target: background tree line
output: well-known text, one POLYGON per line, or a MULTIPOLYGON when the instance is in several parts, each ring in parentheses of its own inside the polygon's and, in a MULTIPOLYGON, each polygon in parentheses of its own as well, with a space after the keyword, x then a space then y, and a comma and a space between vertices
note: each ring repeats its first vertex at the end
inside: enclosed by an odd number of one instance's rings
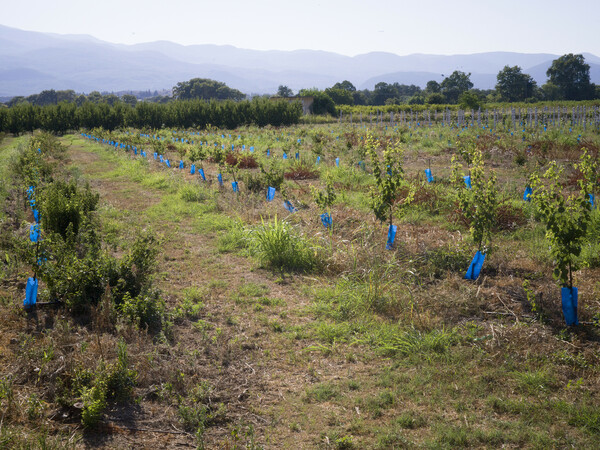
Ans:
POLYGON ((175 128, 204 128, 209 125, 233 129, 243 125, 274 126, 284 126, 298 123, 302 114, 302 108, 299 102, 290 103, 284 100, 274 101, 262 98, 236 102, 231 100, 220 101, 190 100, 177 100, 165 104, 145 102, 139 102, 134 106, 119 100, 112 104, 104 102, 96 103, 89 101, 79 106, 75 103, 62 102, 45 106, 38 106, 27 102, 15 104, 11 107, 0 108, 0 132, 19 134, 39 129, 58 134, 81 128, 91 129, 97 127, 109 130, 125 127, 156 129, 164 127, 175 128))
MULTIPOLYGON (((373 90, 358 90, 350 81, 345 80, 323 90, 313 89, 299 90, 298 95, 310 95, 315 97, 314 113, 321 114, 334 114, 336 105, 370 105, 375 106, 408 104, 409 105, 426 105, 458 104, 465 109, 476 109, 486 102, 532 102, 550 100, 591 100, 600 98, 600 87, 590 82, 590 68, 582 55, 566 54, 555 60, 547 71, 548 81, 540 88, 530 75, 523 73, 519 66, 505 66, 497 75, 497 83, 494 89, 485 90, 473 88, 469 73, 455 71, 440 83, 434 80, 429 81, 424 89, 415 85, 380 82, 375 85, 373 90)), ((292 96, 293 92, 286 86, 280 86, 277 95, 284 97, 292 96)))
MULTIPOLYGON (((139 102, 136 96, 128 93, 120 96, 93 91, 87 95, 77 94, 72 90, 57 91, 49 90, 26 97, 15 97, 7 103, 8 109, 0 107, 0 130, 26 131, 36 127, 58 132, 92 124, 110 129, 121 126, 203 126, 207 124, 232 127, 249 123, 279 125, 298 122, 301 113, 294 107, 285 107, 283 102, 277 106, 255 98, 250 102, 244 102, 246 95, 240 91, 229 87, 224 83, 208 79, 196 78, 181 82, 172 88, 172 95, 152 95, 144 93, 145 101, 139 102), (214 102, 209 104, 194 103, 202 100, 214 102), (42 112, 35 108, 44 107, 42 112), (220 100, 226 103, 213 103, 220 100)), ((424 89, 415 85, 380 82, 375 85, 373 90, 358 90, 350 81, 345 80, 325 89, 300 89, 298 96, 314 96, 313 114, 337 114, 336 106, 347 105, 442 105, 455 104, 464 109, 476 109, 488 102, 532 102, 550 100, 591 100, 600 98, 600 87, 590 82, 590 68, 582 55, 566 54, 553 61, 547 72, 548 81, 540 88, 534 79, 518 66, 506 66, 498 73, 495 89, 483 90, 473 88, 469 73, 455 71, 440 82, 430 80, 424 89)), ((288 86, 280 85, 276 95, 280 97, 291 97, 295 94, 288 86)))

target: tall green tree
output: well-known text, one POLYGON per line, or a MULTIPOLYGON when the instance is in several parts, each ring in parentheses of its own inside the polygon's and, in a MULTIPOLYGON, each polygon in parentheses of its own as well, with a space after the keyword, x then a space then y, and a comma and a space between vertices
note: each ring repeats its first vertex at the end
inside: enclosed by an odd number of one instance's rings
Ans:
POLYGON ((103 97, 101 93, 97 91, 93 91, 89 93, 87 97, 88 101, 96 104, 101 102, 103 101, 103 97))
POLYGON ((283 85, 281 85, 278 87, 277 96, 282 97, 292 97, 294 94, 292 89, 287 86, 283 85))
POLYGON ((530 75, 522 73, 522 69, 518 66, 510 67, 507 65, 497 74, 497 79, 496 90, 502 101, 513 102, 523 101, 534 96, 537 85, 535 81, 530 75))
POLYGON ((479 109, 481 106, 481 101, 479 97, 473 90, 469 90, 462 93, 459 98, 459 102, 460 108, 466 110, 470 109, 475 110, 479 109))
POLYGON ((129 105, 133 107, 135 107, 137 103, 137 99, 134 95, 128 94, 124 94, 121 98, 121 99, 124 103, 129 105))
POLYGON ((438 92, 439 93, 432 93, 427 96, 425 100, 426 103, 432 105, 445 104, 446 102, 444 95, 438 92))
POLYGON ((440 85, 442 94, 444 95, 449 103, 457 103, 460 95, 469 90, 474 86, 470 79, 471 72, 467 74, 460 71, 454 71, 451 75, 445 78, 440 85))
POLYGON ((336 83, 332 86, 332 89, 339 89, 344 90, 350 92, 356 92, 356 88, 350 81, 346 80, 344 80, 344 81, 336 83))
POLYGON ((425 92, 427 94, 440 93, 441 91, 441 87, 440 85, 437 81, 433 80, 429 80, 426 85, 425 92))
POLYGON ((378 82, 374 87, 373 96, 371 100, 373 105, 384 105, 386 102, 397 98, 397 92, 393 85, 385 82, 378 82))
POLYGON ((346 90, 335 88, 325 88, 325 93, 330 96, 336 105, 354 105, 354 98, 351 92, 346 90))
POLYGON ((568 100, 584 100, 593 98, 595 91, 594 85, 590 81, 590 66, 586 62, 582 54, 571 54, 564 55, 553 61, 546 74, 549 78, 549 82, 559 89, 563 99, 568 100))
POLYGON ((227 100, 229 99, 237 101, 241 100, 245 98, 245 94, 238 90, 230 88, 224 83, 209 79, 194 78, 188 81, 178 83, 173 89, 173 94, 175 98, 182 100, 201 99, 208 100, 212 99, 221 100, 227 100))

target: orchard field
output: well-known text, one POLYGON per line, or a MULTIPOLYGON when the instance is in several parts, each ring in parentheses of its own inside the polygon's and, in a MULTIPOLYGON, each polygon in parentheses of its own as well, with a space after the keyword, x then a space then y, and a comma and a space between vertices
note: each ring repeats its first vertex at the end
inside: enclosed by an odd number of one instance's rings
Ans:
POLYGON ((171 448, 182 446, 213 448, 486 448, 597 447, 600 434, 600 216, 595 195, 600 192, 598 116, 568 115, 477 116, 459 112, 453 115, 343 118, 339 123, 236 129, 89 129, 57 137, 41 132, 3 137, 0 147, 1 194, 0 233, 0 448, 171 448), (476 253, 486 256, 478 276, 464 279, 476 253), (22 307, 28 285, 37 284, 37 306, 22 307))

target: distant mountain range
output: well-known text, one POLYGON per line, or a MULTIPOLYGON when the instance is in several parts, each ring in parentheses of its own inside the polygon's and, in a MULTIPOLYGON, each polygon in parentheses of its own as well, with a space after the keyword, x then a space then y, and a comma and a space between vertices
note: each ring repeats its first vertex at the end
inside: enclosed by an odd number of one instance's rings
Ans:
MULTIPOLYGON (((344 80, 349 80, 359 89, 372 89, 377 82, 412 84, 424 87, 428 80, 440 81, 455 70, 471 73, 471 79, 476 88, 487 89, 495 87, 497 73, 506 65, 518 65, 541 85, 546 82, 546 70, 559 55, 494 52, 463 55, 437 55, 415 54, 403 56, 382 52, 374 52, 350 57, 330 52, 309 50, 283 51, 262 51, 207 44, 186 46, 166 41, 129 45, 108 43, 86 35, 63 35, 25 31, 0 25, 0 97, 34 94, 46 89, 72 89, 79 92, 171 89, 178 82, 196 78, 212 78, 248 94, 275 93, 279 85, 286 85, 294 90, 315 87, 322 89, 344 80)), ((592 82, 600 84, 600 57, 584 52, 585 61, 590 65, 592 82)))

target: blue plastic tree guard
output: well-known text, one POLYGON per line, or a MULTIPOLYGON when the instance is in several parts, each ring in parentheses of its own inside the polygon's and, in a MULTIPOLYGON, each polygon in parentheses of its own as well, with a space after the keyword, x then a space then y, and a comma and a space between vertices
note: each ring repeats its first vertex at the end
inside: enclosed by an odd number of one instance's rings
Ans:
POLYGON ((223 180, 222 175, 220 172, 217 177, 218 179, 218 183, 219 181, 220 186, 223 186, 223 180))
POLYGON ((179 169, 184 169, 184 162, 181 160, 180 159, 179 165, 179 169))
POLYGON ((33 215, 36 223, 39 224, 41 216, 39 210, 35 209, 33 209, 33 215))
POLYGON ((156 160, 158 156, 157 152, 154 152, 153 155, 154 160, 156 160))
POLYGON ((295 154, 295 159, 300 159, 300 154, 301 153, 297 152, 295 154))
POLYGON ((463 178, 466 186, 469 190, 470 189, 472 188, 471 183, 471 177, 469 176, 464 176, 463 178))
POLYGON ((266 155, 268 156, 266 157, 270 157, 270 149, 267 149, 266 155))
POLYGON ((274 198, 276 190, 276 188, 272 187, 268 187, 267 193, 266 195, 267 201, 271 202, 274 198))
POLYGON ((388 250, 392 250, 394 247, 394 242, 396 234, 397 229, 397 225, 390 225, 388 231, 388 235, 387 239, 386 248, 388 250))
POLYGON ((39 239, 40 229, 38 224, 36 224, 30 226, 30 240, 35 243, 37 243, 39 239))
POLYGON ((579 324, 577 316, 578 293, 578 289, 575 287, 572 288, 564 287, 561 289, 562 303, 562 307, 563 313, 565 320, 567 326, 571 326, 579 324))
POLYGON ((432 183, 434 180, 434 178, 431 172, 431 169, 429 168, 427 169, 425 169, 426 178, 428 183, 432 183))
POLYGON ((193 174, 191 175, 195 174, 196 171, 195 164, 191 164, 190 169, 190 174, 193 174))
POLYGON ((335 162, 336 166, 339 167, 340 161, 339 157, 336 157, 335 162))
POLYGON ((531 201, 531 196, 533 192, 532 188, 529 186, 528 185, 525 189, 523 197, 523 200, 528 202, 531 201))
POLYGON ((288 159, 288 157, 286 153, 284 151, 283 155, 283 159, 288 159))
POLYGON ((594 206, 595 208, 595 195, 593 194, 589 194, 589 201, 593 210, 594 206))
POLYGON ((233 192, 238 192, 238 182, 234 181, 233 180, 232 185, 233 192))
POLYGON ((297 211, 297 210, 288 199, 284 202, 284 206, 289 212, 293 213, 297 211))
POLYGON ((316 165, 318 165, 321 159, 321 157, 319 156, 317 156, 316 163, 316 165))
POLYGON ((332 226, 332 218, 330 214, 328 213, 324 213, 320 215, 321 221, 324 227, 327 228, 332 226))
POLYGON ((36 304, 37 298, 38 286, 38 282, 37 278, 29 277, 27 281, 26 290, 26 296, 24 300, 24 307, 28 308, 33 306, 36 304))
POLYGON ((475 255, 468 269, 464 278, 466 279, 475 280, 479 277, 485 257, 479 250, 475 255))
POLYGON ((200 168, 199 171, 200 176, 202 177, 203 181, 207 181, 206 180, 205 174, 203 168, 200 168))
POLYGON ((160 163, 163 163, 164 161, 163 155, 159 155, 159 159, 160 163))

